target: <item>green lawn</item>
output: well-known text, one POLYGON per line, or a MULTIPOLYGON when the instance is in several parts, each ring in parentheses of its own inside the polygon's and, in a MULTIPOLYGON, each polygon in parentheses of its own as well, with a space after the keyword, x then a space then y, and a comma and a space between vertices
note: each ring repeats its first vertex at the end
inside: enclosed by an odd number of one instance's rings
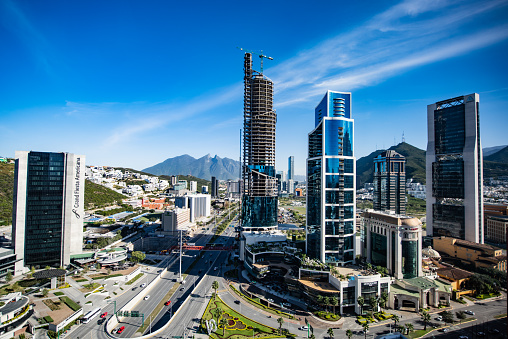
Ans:
POLYGON ((277 335, 277 329, 254 321, 239 313, 229 307, 218 297, 216 298, 211 298, 203 315, 201 321, 202 328, 206 333, 206 325, 205 321, 214 319, 217 324, 217 330, 209 337, 221 339, 225 338, 230 339, 266 338, 285 338, 286 335, 277 335), (226 319, 228 322, 225 327, 221 326, 220 323, 221 319, 226 319), (217 309, 222 310, 222 315, 217 317, 217 309))

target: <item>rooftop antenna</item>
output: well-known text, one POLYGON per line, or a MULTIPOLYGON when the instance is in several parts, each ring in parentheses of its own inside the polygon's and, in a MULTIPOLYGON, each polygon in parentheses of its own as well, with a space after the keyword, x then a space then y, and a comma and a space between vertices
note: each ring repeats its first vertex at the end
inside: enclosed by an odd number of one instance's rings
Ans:
POLYGON ((405 139, 404 132, 403 130, 402 137, 402 143, 405 143, 405 139))
POLYGON ((265 58, 269 60, 273 60, 273 58, 268 56, 264 55, 262 50, 261 49, 261 53, 254 52, 243 48, 238 47, 236 47, 242 51, 248 52, 249 53, 258 55, 260 59, 260 73, 263 74, 263 59, 265 58))

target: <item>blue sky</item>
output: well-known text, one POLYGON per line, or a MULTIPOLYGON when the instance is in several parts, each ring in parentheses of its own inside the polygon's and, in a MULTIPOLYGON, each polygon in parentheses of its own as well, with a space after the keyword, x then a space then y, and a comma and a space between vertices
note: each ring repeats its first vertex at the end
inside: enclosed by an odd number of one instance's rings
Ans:
MULTIPOLYGON (((275 107, 277 111, 277 170, 287 170, 287 156, 295 155, 296 174, 305 174, 307 135, 314 127, 313 110, 327 90, 352 92, 355 124, 355 155, 358 159, 377 149, 387 148, 401 141, 403 131, 409 144, 426 149, 426 105, 437 101, 472 92, 480 93, 480 122, 483 147, 508 144, 506 110, 508 102, 508 0, 466 1, 274 1, 63 1, 21 1, 5 0, 0 3, 0 155, 13 157, 15 150, 63 151, 87 155, 87 164, 122 166, 142 169, 183 153, 198 157, 208 154, 235 159, 239 158, 239 133, 243 119, 243 54, 236 46, 256 51, 262 50, 275 60, 265 62, 265 74, 275 82, 275 107)), ((254 58, 254 69, 259 67, 258 58, 254 58)))

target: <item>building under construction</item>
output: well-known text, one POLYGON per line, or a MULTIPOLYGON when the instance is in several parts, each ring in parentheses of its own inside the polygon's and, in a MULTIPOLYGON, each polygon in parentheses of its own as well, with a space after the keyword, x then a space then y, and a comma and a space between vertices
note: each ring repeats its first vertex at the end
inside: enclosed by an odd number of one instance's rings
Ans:
MULTIPOLYGON (((244 123, 243 146, 242 178, 243 182, 242 209, 242 227, 251 229, 273 227, 277 227, 277 180, 275 174, 275 153, 276 113, 273 107, 273 82, 261 73, 252 69, 252 53, 245 53, 244 66, 244 123)), ((266 57, 260 54, 261 58, 266 57)))

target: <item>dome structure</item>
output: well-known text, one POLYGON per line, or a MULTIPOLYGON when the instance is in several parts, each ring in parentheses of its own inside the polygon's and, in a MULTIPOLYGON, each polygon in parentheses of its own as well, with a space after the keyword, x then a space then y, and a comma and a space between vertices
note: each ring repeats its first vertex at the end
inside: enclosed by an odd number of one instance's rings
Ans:
POLYGON ((422 249, 422 254, 430 258, 437 259, 441 259, 441 257, 439 253, 430 246, 429 246, 426 248, 422 249))

